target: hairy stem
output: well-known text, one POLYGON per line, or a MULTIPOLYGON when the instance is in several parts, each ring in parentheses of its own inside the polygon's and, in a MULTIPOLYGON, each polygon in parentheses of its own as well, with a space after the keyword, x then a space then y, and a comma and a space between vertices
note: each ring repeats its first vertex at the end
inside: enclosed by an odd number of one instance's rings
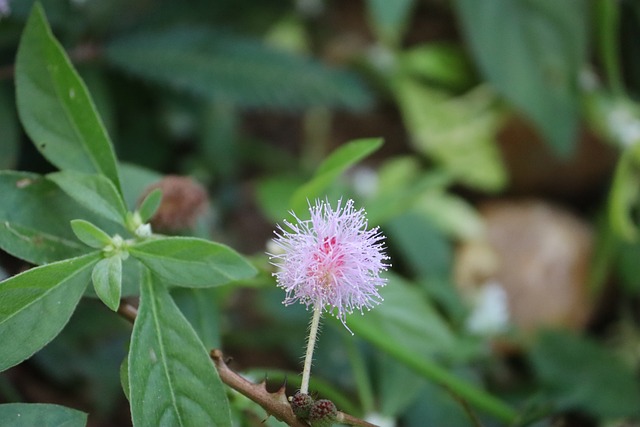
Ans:
POLYGON ((302 381, 300 391, 303 394, 308 394, 311 367, 317 334, 319 328, 319 324, 322 311, 322 305, 315 305, 314 308, 312 320, 310 326, 309 334, 302 375, 302 381))

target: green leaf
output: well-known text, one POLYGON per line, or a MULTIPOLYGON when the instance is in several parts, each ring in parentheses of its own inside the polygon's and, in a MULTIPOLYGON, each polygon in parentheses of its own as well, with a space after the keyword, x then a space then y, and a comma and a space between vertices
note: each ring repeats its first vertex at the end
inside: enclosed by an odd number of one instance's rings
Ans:
POLYGON ((129 253, 149 268, 153 273, 172 285, 191 287, 212 287, 252 277, 256 274, 255 268, 239 254, 232 249, 224 245, 201 239, 184 237, 167 237, 147 241, 130 246, 129 253))
POLYGON ((354 165, 380 148, 383 143, 383 139, 379 138, 369 138, 351 141, 341 146, 328 156, 318 168, 315 174, 320 175, 331 173, 340 173, 344 171, 349 167, 354 165))
POLYGON ((141 194, 145 191, 147 187, 160 181, 163 177, 162 175, 152 170, 136 165, 125 163, 120 163, 120 171, 122 178, 124 199, 130 211, 134 210, 138 204, 138 200, 141 194))
POLYGON ((0 247, 12 255, 35 264, 48 263, 78 256, 88 252, 89 248, 78 241, 68 224, 73 218, 85 218, 96 224, 103 226, 102 221, 70 198, 54 184, 37 174, 11 171, 0 171, 0 192, 2 199, 0 206, 0 247))
POLYGON ((87 414, 73 409, 53 404, 27 403, 0 404, 0 417, 3 427, 31 427, 35 426, 42 427, 82 427, 86 426, 87 420, 87 414))
POLYGON ((485 86, 480 86, 460 96, 453 98, 442 92, 426 86, 414 78, 399 77, 394 83, 396 96, 402 112, 404 122, 411 136, 411 141, 415 148, 432 159, 450 174, 469 187, 494 192, 503 188, 507 180, 506 172, 494 137, 502 125, 504 113, 496 107, 496 94, 485 86))
POLYGON ((172 427, 203 426, 231 426, 230 412, 225 390, 207 351, 188 322, 175 305, 166 288, 159 283, 152 281, 151 274, 146 268, 141 281, 140 304, 132 335, 129 362, 130 399, 132 419, 134 426, 168 426, 172 427))
POLYGON ((422 172, 415 163, 419 163, 419 159, 415 157, 409 158, 402 158, 389 160, 379 169, 377 193, 367 204, 367 216, 372 224, 381 224, 393 219, 393 218, 410 210, 421 200, 438 191, 442 192, 451 184, 452 178, 450 174, 440 169, 436 169, 427 173, 422 172))
POLYGON ((112 311, 118 311, 122 289, 122 258, 118 255, 113 255, 99 261, 95 266, 92 272, 92 280, 96 294, 112 311))
POLYGON ((389 275, 389 284, 380 290, 380 295, 385 299, 382 303, 363 316, 353 315, 347 318, 347 325, 357 335, 375 344, 379 339, 384 339, 395 344, 401 350, 419 357, 432 357, 438 354, 452 354, 455 348, 456 340, 451 330, 436 311, 427 301, 417 288, 410 286, 399 277, 394 275, 389 275))
POLYGON ((103 174, 120 192, 120 184, 114 150, 88 91, 66 54, 51 32, 41 5, 37 2, 33 8, 23 33, 17 53, 16 66, 16 93, 18 110, 21 121, 27 133, 43 156, 60 169, 103 174))
POLYGON ((441 231, 433 225, 431 221, 423 215, 413 212, 410 212, 396 216, 384 226, 393 247, 406 263, 410 270, 421 277, 447 277, 451 269, 453 255, 451 245, 441 231))
POLYGON ((286 175, 278 175, 271 177, 266 177, 256 183, 256 197, 261 209, 266 216, 274 222, 281 221, 286 213, 292 196, 305 181, 303 177, 286 175))
POLYGON ((572 151, 578 123, 579 106, 578 87, 578 75, 585 61, 587 50, 588 33, 587 28, 587 3, 581 0, 558 1, 554 0, 489 0, 485 1, 467 0, 457 0, 457 10, 462 22, 467 41, 483 75, 501 94, 529 117, 543 133, 557 153, 567 155, 572 151))
POLYGON ((449 360, 464 359, 464 348, 458 344, 456 338, 442 318, 417 289, 409 285, 397 276, 389 274, 389 284, 379 292, 384 299, 381 304, 362 316, 354 315, 347 318, 347 324, 354 332, 420 375, 445 387, 452 393, 468 402, 472 406, 482 410, 507 424, 512 424, 516 421, 518 413, 508 405, 452 373, 449 368, 443 367, 433 360, 439 356, 449 360))
POLYGON ((119 373, 120 380, 121 386, 127 400, 131 400, 130 391, 130 387, 128 363, 128 358, 124 358, 120 366, 119 373))
POLYGON ((640 145, 635 144, 623 152, 616 167, 607 205, 609 218, 611 226, 615 233, 626 241, 635 241, 638 235, 637 224, 632 216, 633 211, 640 202, 640 192, 639 188, 640 180, 640 145))
POLYGON ((17 120, 13 106, 14 101, 7 83, 0 86, 0 169, 8 169, 16 167, 19 151, 20 135, 17 120))
POLYGON ((124 224, 126 218, 127 210, 121 194, 111 181, 101 175, 93 174, 88 174, 71 171, 62 171, 47 175, 47 178, 56 183, 62 190, 79 203, 88 209, 101 216, 119 224, 124 224))
POLYGON ((150 192, 144 199, 140 205, 138 211, 140 215, 142 222, 145 223, 149 221, 153 216, 156 212, 160 205, 162 198, 162 190, 158 188, 150 192))
POLYGON ((465 240, 480 239, 484 237, 485 228, 482 218, 472 205, 464 199, 450 192, 444 191, 433 191, 423 195, 415 202, 416 210, 422 213, 427 217, 441 230, 447 233, 457 239, 465 240))
POLYGON ((384 0, 367 0, 368 12, 372 25, 376 32, 378 38, 386 42, 392 46, 396 46, 401 40, 412 8, 416 0, 396 0, 392 1, 384 0))
POLYGON ((0 343, 0 372, 21 362, 49 343, 62 329, 67 323, 86 287, 90 277, 90 268, 97 260, 99 255, 95 253, 34 268, 0 283, 0 343))
POLYGON ((370 105, 371 97, 359 79, 354 75, 345 71, 332 69, 306 58, 279 51, 254 41, 202 28, 184 27, 123 37, 110 44, 106 50, 106 57, 111 64, 139 77, 163 84, 220 102, 245 107, 272 107, 301 108, 320 105, 362 109, 370 105))
POLYGON ((312 201, 316 198, 321 197, 326 189, 343 173, 350 167, 356 164, 366 157, 380 148, 383 143, 382 138, 370 138, 351 141, 341 146, 328 156, 322 164, 317 169, 312 179, 297 190, 292 197, 290 203, 293 210, 297 213, 305 212, 308 206, 306 201, 312 201))
POLYGON ((535 371, 556 405, 561 409, 578 409, 594 416, 611 419, 640 416, 638 402, 640 402, 640 387, 632 369, 627 366, 610 351, 598 345, 594 342, 564 331, 547 331, 541 335, 530 355, 535 371))
POLYGON ((458 44, 430 42, 428 44, 420 45, 402 51, 399 55, 398 60, 404 72, 428 82, 451 89, 460 89, 469 87, 474 81, 474 76, 472 67, 468 57, 458 44))
POLYGON ((377 387, 378 391, 380 412, 386 416, 397 417, 403 415, 409 405, 416 400, 418 396, 423 390, 424 385, 427 381, 408 368, 386 354, 382 353, 377 353, 375 359, 377 363, 375 365, 376 368, 375 375, 379 382, 377 387))
POLYGON ((216 348, 220 348, 221 344, 220 329, 220 323, 221 319, 216 302, 216 289, 201 289, 175 288, 171 290, 171 295, 180 310, 190 323, 207 349, 211 349, 216 348))
POLYGON ((111 237, 102 230, 90 222, 84 220, 76 219, 71 221, 71 228, 78 239, 87 245, 93 248, 99 249, 103 248, 111 243, 111 237))

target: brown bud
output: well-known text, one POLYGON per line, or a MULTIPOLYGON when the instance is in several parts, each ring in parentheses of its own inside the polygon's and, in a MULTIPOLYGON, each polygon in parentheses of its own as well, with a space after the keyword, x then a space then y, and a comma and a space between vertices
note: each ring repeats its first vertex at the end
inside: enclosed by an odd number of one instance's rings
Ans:
POLYGON ((294 396, 290 397, 290 404, 293 411, 296 416, 300 419, 304 419, 306 420, 309 416, 310 410, 314 402, 313 398, 309 394, 297 392, 294 396))
POLYGON ((321 399, 315 402, 312 406, 309 413, 309 422, 312 427, 331 427, 336 421, 338 412, 336 406, 331 400, 321 399))
POLYGON ((197 219, 206 211, 208 204, 208 195, 206 189, 200 184, 191 178, 182 176, 168 175, 158 182, 147 187, 140 198, 139 203, 152 191, 157 188, 162 191, 162 201, 156 213, 152 218, 150 222, 154 230, 165 232, 176 232, 184 229, 193 227, 196 223, 197 219))

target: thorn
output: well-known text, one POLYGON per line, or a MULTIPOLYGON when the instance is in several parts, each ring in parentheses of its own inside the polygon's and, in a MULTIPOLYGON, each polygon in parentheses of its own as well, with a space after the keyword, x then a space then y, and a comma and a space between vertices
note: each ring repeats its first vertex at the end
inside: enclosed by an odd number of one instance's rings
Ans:
POLYGON ((286 374, 283 383, 277 391, 276 394, 283 394, 286 396, 287 378, 286 374))

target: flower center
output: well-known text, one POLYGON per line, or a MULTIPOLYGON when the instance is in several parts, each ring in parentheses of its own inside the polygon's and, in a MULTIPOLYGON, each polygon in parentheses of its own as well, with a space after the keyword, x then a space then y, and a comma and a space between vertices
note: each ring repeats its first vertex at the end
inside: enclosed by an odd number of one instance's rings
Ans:
POLYGON ((314 263, 310 266, 307 274, 310 279, 314 279, 315 283, 322 295, 327 296, 331 294, 337 277, 341 275, 341 268, 344 264, 344 255, 340 244, 338 244, 336 236, 324 237, 316 253, 312 254, 314 263))

